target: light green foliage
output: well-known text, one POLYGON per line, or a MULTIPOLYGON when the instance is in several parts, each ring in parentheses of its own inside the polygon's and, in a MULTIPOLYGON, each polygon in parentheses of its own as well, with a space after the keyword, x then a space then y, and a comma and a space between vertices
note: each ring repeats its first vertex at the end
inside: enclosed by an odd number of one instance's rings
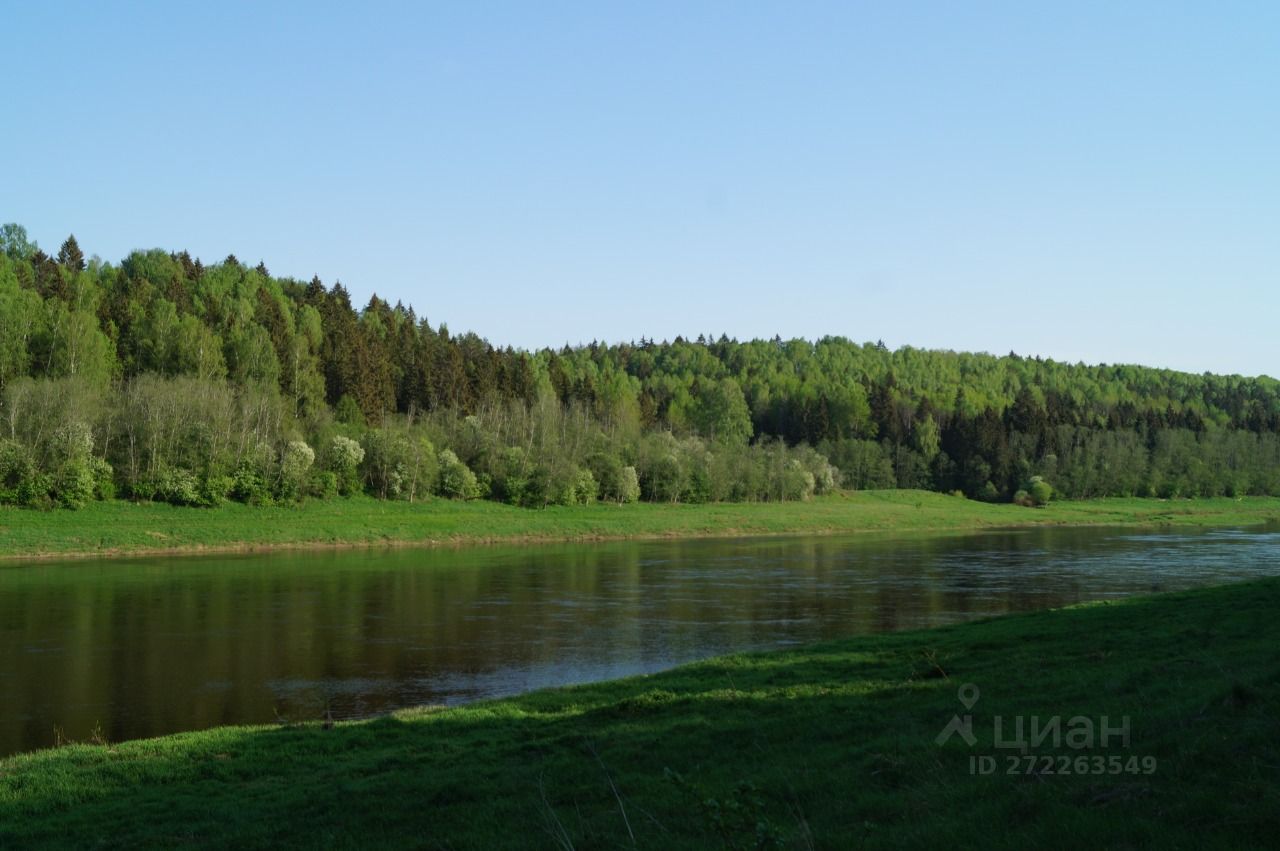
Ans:
POLYGON ((564 504, 575 505, 589 505, 596 501, 598 493, 598 484, 590 471, 585 469, 577 469, 570 481, 570 486, 565 494, 564 504))
MULTIPOLYGON (((176 512, 168 507, 113 501, 88 505, 74 516, 38 514, 0 507, 0 558, 62 553, 145 552, 157 549, 238 550, 246 544, 325 547, 330 545, 494 541, 660 538, 878 531, 915 532, 1070 524, 1192 527, 1253 525, 1280 520, 1280 497, 1219 498, 1177 502, 1116 498, 1085 501, 1055 500, 1037 511, 921 491, 875 491, 833 495, 800 502, 743 502, 688 506, 646 503, 564 507, 552 512, 537 512, 489 501, 437 501, 428 506, 357 495, 348 500, 259 507, 231 502, 206 512, 176 512)), ((48 505, 51 481, 35 477, 37 499, 48 505)))
MULTIPOLYGON (((198 506, 203 502, 199 480, 195 474, 186 469, 174 467, 164 470, 155 482, 155 499, 175 505, 184 506, 198 506)), ((250 502, 255 489, 247 486, 242 482, 237 482, 246 498, 242 501, 250 502)))
POLYGON ((623 467, 617 490, 614 496, 619 503, 632 503, 638 501, 641 494, 641 490, 637 471, 635 467, 630 465, 623 467))
POLYGON ((277 454, 270 443, 259 442, 247 448, 242 454, 232 476, 232 486, 229 493, 233 499, 252 505, 264 506, 274 504, 275 490, 272 485, 277 479, 279 474, 277 454))
POLYGON ((33 347, 40 355, 46 374, 52 377, 80 377, 97 386, 105 386, 115 371, 115 353, 108 338, 99 329, 97 320, 93 314, 86 311, 70 309, 62 301, 48 301, 45 306, 45 318, 42 336, 33 342, 33 347))
POLYGON ((1043 506, 1048 504, 1053 494, 1053 489, 1049 483, 1038 477, 1034 477, 1030 482, 1029 491, 1029 495, 1032 503, 1036 506, 1043 506))
POLYGON ((936 421, 932 415, 926 415, 923 419, 916 422, 913 427, 912 440, 914 449, 919 452, 926 464, 931 463, 940 451, 941 441, 941 431, 936 421))
POLYGON ((334 412, 335 418, 338 422, 348 425, 362 427, 366 425, 365 417, 355 399, 349 395, 345 395, 339 399, 334 412))
POLYGON ((602 500, 627 501, 620 470, 633 466, 643 499, 666 503, 800 499, 841 487, 861 490, 921 488, 998 502, 1013 499, 1035 475, 1052 482, 1057 499, 1142 495, 1175 498, 1280 494, 1280 382, 1267 377, 1196 375, 1130 366, 1089 366, 1042 359, 888 347, 833 337, 814 340, 680 339, 521 352, 427 323, 411 309, 375 296, 360 307, 342 285, 277 277, 232 258, 206 265, 185 252, 137 251, 116 265, 86 260, 74 238, 68 236, 55 260, 39 253, 19 225, 6 225, 0 239, 0 433, 28 449, 32 473, 22 491, 37 505, 80 476, 62 476, 50 444, 54 424, 75 420, 88 425, 95 439, 93 457, 111 466, 113 484, 95 472, 95 492, 150 499, 170 469, 194 474, 204 501, 216 502, 235 477, 234 492, 251 502, 368 488, 377 495, 415 500, 441 482, 437 450, 448 449, 476 477, 474 492, 514 504, 538 507, 581 498, 576 479, 589 470, 602 500), (328 448, 335 435, 364 439, 372 426, 379 456, 333 467, 328 448), (280 461, 290 439, 321 449, 317 471, 285 481, 280 461), (268 464, 249 458, 261 445, 272 454, 268 464))
POLYGON ((0 504, 20 504, 19 489, 36 471, 27 448, 23 444, 3 437, 0 441, 0 504))
POLYGON ((368 431, 362 439, 365 454, 362 466, 370 492, 384 499, 401 498, 411 501, 430 494, 433 484, 438 478, 436 452, 430 440, 420 430, 398 425, 388 424, 380 428, 368 431))
POLYGON ((729 444, 746 444, 752 433, 750 411, 738 382, 732 378, 724 378, 718 381, 703 381, 697 387, 691 419, 698 432, 709 439, 729 444))
POLYGON ((678 453, 678 445, 669 433, 647 436, 642 445, 637 465, 643 497, 656 502, 676 502, 684 490, 685 472, 678 453))
POLYGON ((38 250, 38 245, 29 239, 25 227, 17 223, 6 223, 0 226, 0 252, 12 260, 26 260, 38 250))
POLYGON ((510 446, 500 451, 491 467, 491 488, 493 498, 514 505, 524 504, 532 470, 525 450, 517 446, 510 446))
POLYGON ((892 459, 888 454, 885 447, 876 441, 866 440, 846 440, 833 445, 824 444, 822 448, 840 472, 843 486, 855 490, 875 490, 896 487, 896 476, 892 459))
POLYGON ((475 474, 450 450, 446 449, 440 452, 438 461, 439 475, 438 492, 443 496, 455 499, 474 499, 481 494, 475 474))
POLYGON ((288 442, 285 446, 280 458, 278 494, 282 499, 294 499, 301 495, 305 479, 315 459, 315 451, 303 441, 294 440, 288 442))
POLYGON ((253 383, 271 386, 278 385, 281 371, 279 360, 268 332, 260 326, 252 325, 245 328, 234 328, 228 336, 226 347, 228 372, 237 383, 253 383))
POLYGON ((360 466, 365 457, 365 449, 356 441, 340 435, 334 437, 330 443, 324 460, 325 468, 336 475, 336 488, 341 495, 348 496, 358 491, 360 486, 360 466))
POLYGON ((31 362, 30 352, 33 339, 43 323, 43 312, 40 297, 33 291, 20 288, 11 263, 5 256, 0 256, 0 391, 9 380, 28 373, 31 362))

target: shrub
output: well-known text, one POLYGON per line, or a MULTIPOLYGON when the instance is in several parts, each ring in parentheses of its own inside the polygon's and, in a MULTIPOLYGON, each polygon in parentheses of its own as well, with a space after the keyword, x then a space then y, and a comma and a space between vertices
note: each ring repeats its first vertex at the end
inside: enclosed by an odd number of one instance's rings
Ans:
POLYGON ((570 474, 567 487, 564 494, 564 504, 575 505, 586 505, 595 502, 598 492, 598 485, 592 473, 588 470, 575 468, 570 474))
POLYGON ((808 470, 796 459, 792 459, 785 464, 778 487, 782 500, 797 501, 809 499, 814 494, 815 482, 813 474, 808 470))
POLYGON ((89 462, 94 482, 94 498, 101 500, 114 499, 116 492, 113 470, 110 464, 103 459, 94 457, 89 462))
POLYGON ((518 504, 527 508, 543 508, 552 500, 552 477, 550 471, 545 465, 539 464, 529 470, 518 504))
POLYGON ((150 501, 154 499, 156 494, 156 486, 155 482, 149 479, 141 479, 131 482, 126 482, 125 489, 125 495, 131 499, 138 501, 150 501))
POLYGON ((597 483, 599 490, 599 499, 620 502, 619 493, 622 485, 623 465, 620 458, 613 453, 601 451, 592 454, 586 458, 586 466, 597 483))
POLYGON ((174 505, 185 506, 196 506, 202 503, 200 483, 196 475, 190 471, 182 468, 172 468, 163 472, 156 482, 156 498, 174 505))
POLYGON ((493 467, 493 472, 490 484, 492 493, 495 498, 514 505, 524 504, 532 468, 522 447, 513 446, 501 451, 493 467))
POLYGON ((641 490, 637 472, 635 466, 625 466, 622 470, 621 479, 616 497, 619 503, 634 503, 639 499, 641 490))
POLYGON ((642 490, 647 499, 657 502, 676 502, 682 490, 684 474, 677 456, 672 452, 649 459, 640 477, 642 490))
POLYGON ((75 460, 64 463, 52 481, 52 492, 58 504, 69 509, 80 509, 94 498, 95 485, 94 472, 88 461, 75 460))
POLYGON ((301 440, 288 442, 281 454, 279 480, 277 491, 280 498, 288 500, 295 499, 302 495, 302 487, 306 474, 314 462, 315 454, 311 447, 301 440))
POLYGON ((336 475, 338 492, 345 497, 360 491, 360 482, 359 467, 365 456, 365 449, 356 441, 343 436, 335 436, 331 442, 325 455, 324 464, 326 469, 336 475))
POLYGON ((1051 485, 1039 477, 1033 477, 1030 484, 1029 491, 1030 499, 1035 506, 1040 507, 1047 505, 1051 499, 1053 494, 1053 489, 1051 485))
POLYGON ((51 493, 54 485, 53 478, 46 474, 31 470, 19 483, 17 489, 17 498, 18 504, 26 507, 39 508, 43 509, 52 507, 51 493))
POLYGON ((339 486, 338 477, 334 472, 326 470, 313 470, 308 479, 305 493, 309 496, 321 499, 331 499, 337 496, 339 492, 339 486))
POLYGON ((683 487, 680 494, 681 501, 692 504, 703 504, 712 501, 712 481, 707 465, 699 458, 689 464, 683 487))
POLYGON ((475 474, 450 450, 446 449, 440 452, 438 460, 439 478, 438 492, 444 496, 457 499, 474 499, 481 494, 475 474))
POLYGON ((34 472, 28 451, 19 443, 7 439, 0 441, 0 504, 16 504, 21 502, 19 494, 22 482, 31 476, 34 472))
POLYGON ((199 496, 199 505, 207 507, 216 507, 222 504, 227 498, 234 484, 233 478, 225 475, 208 474, 200 479, 198 490, 199 496))
POLYGON ((233 499, 247 504, 260 506, 270 505, 272 501, 270 488, 266 479, 252 462, 244 461, 238 466, 233 474, 230 495, 233 499))

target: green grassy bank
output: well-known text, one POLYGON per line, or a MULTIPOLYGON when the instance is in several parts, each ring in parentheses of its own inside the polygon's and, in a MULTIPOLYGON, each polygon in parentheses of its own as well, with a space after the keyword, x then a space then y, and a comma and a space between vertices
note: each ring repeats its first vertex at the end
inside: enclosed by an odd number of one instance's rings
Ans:
POLYGON ((362 723, 219 729, 109 746, 79 745, 0 760, 0 847, 168 847, 677 848, 1260 847, 1280 836, 1280 618, 1280 580, 1265 581, 1008 617, 933 630, 860 638, 784 652, 725 657, 647 677, 537 693, 450 710, 408 712, 362 723), (1052 718, 1089 717, 1095 726, 1095 748, 1079 750, 1047 743, 1032 750, 1033 774, 1016 752, 994 747, 995 716, 1052 718), (961 708, 957 690, 967 682, 978 686, 972 749, 957 736, 939 746, 936 736, 961 708), (1129 715, 1129 740, 1100 744, 1103 715, 1113 727, 1129 715), (986 777, 969 773, 973 755, 996 755, 996 772, 986 777))
POLYGON ((445 544, 764 534, 960 530, 988 527, 1055 524, 1244 525, 1280 519, 1280 498, 1183 500, 1119 499, 1059 502, 1042 509, 982 503, 924 491, 869 491, 819 498, 808 502, 693 505, 632 504, 522 509, 485 501, 459 502, 440 500, 411 504, 362 498, 309 503, 294 507, 256 508, 233 504, 210 510, 116 501, 92 504, 81 510, 42 512, 9 508, 0 509, 0 558, 164 552, 203 552, 282 547, 445 544))

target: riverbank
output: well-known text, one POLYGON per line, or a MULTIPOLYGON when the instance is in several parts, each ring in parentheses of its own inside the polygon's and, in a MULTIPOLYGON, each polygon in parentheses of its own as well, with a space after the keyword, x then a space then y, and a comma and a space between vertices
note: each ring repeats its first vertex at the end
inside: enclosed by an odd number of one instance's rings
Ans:
POLYGON ((724 657, 652 676, 543 692, 449 710, 418 710, 367 722, 219 729, 109 746, 79 745, 0 760, 0 847, 571 847, 1034 847, 1070 844, 1082 847, 1258 847, 1280 834, 1280 748, 1274 722, 1279 697, 1280 579, 1013 616, 933 630, 858 638, 782 652, 724 657), (1052 736, 1026 754, 995 747, 994 719, 1000 715, 1011 740, 1016 718, 1061 719, 1062 743, 1054 749, 1052 736), (954 715, 971 713, 977 742, 970 748, 957 733, 941 746, 935 740, 954 715), (1093 724, 1093 748, 1068 748, 1067 731, 1085 729, 1078 715, 1093 724), (974 756, 993 756, 994 774, 971 775, 974 756), (966 682, 978 686, 978 699, 965 710, 957 697, 966 682), (1114 732, 1128 716, 1128 744, 1114 732))
POLYGON ((523 509, 486 501, 464 502, 436 500, 411 504, 360 498, 308 503, 300 506, 259 508, 232 503, 212 510, 118 501, 93 503, 78 511, 37 511, 0 507, 0 559, 91 557, 142 554, 177 554, 380 546, 417 546, 793 534, 942 531, 1046 525, 1107 525, 1180 526, 1251 525, 1280 519, 1280 498, 1209 499, 1203 500, 1108 499, 1058 502, 1041 509, 978 502, 925 491, 868 491, 822 497, 807 502, 692 505, 641 504, 523 509))

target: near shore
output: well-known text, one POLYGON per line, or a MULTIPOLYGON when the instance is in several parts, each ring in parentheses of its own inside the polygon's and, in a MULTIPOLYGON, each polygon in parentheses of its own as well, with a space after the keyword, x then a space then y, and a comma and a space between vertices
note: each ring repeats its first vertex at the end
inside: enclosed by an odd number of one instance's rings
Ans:
POLYGON ((1277 739, 1280 580, 1270 580, 1012 616, 923 631, 862 637, 792 650, 722 657, 651 676, 548 691, 457 708, 408 711, 371 721, 222 728, 120 744, 75 745, 0 760, 0 847, 137 848, 164 847, 728 848, 1075 847, 1264 847, 1280 835, 1280 743, 1277 739), (939 745, 939 737, 963 715, 971 717, 973 744, 956 732, 939 745), (1031 741, 1057 719, 1059 734, 1031 741))

